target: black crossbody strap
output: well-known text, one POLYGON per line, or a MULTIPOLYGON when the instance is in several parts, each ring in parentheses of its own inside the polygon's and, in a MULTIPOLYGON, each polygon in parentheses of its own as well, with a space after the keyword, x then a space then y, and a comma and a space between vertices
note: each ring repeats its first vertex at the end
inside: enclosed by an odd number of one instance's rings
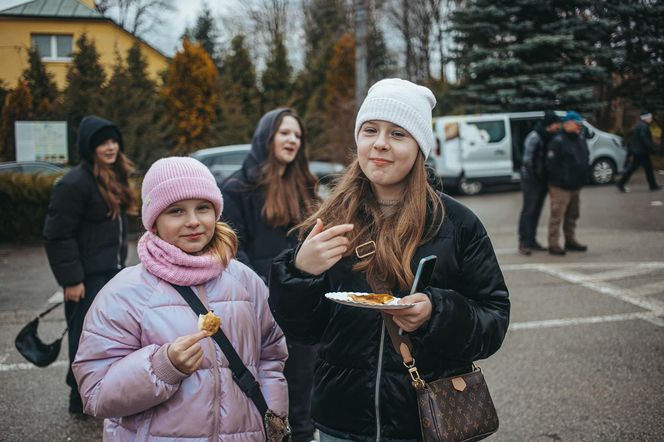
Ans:
MULTIPOLYGON (((233 379, 239 387, 253 402, 263 417, 268 409, 265 399, 260 389, 259 384, 251 373, 244 364, 231 343, 220 328, 212 337, 217 343, 228 360, 230 368, 233 374, 233 379)), ((196 314, 203 315, 209 312, 190 287, 171 284, 186 301, 196 314)))

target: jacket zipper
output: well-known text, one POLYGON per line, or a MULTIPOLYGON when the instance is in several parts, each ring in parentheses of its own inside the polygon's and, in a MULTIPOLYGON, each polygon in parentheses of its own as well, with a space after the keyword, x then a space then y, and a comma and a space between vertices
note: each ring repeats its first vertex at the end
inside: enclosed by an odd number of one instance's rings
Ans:
POLYGON ((122 241, 123 231, 122 218, 119 214, 118 216, 119 228, 119 241, 117 255, 117 269, 119 270, 122 268, 121 263, 121 259, 122 241))
POLYGON ((375 402, 376 424, 376 440, 377 442, 381 440, 381 433, 380 412, 379 408, 380 404, 380 380, 382 372, 383 349, 384 345, 385 335, 385 326, 383 321, 381 318, 381 335, 379 349, 378 362, 378 366, 376 378, 375 395, 375 402))

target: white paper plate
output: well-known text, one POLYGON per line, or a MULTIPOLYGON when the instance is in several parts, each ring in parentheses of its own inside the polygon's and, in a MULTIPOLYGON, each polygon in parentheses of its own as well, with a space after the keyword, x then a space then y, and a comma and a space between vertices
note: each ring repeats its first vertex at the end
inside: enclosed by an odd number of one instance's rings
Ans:
POLYGON ((370 293, 358 292, 330 292, 325 294, 325 297, 335 302, 345 305, 356 307, 381 310, 398 309, 410 308, 415 304, 397 304, 399 298, 396 298, 388 304, 367 304, 355 301, 349 297, 349 294, 362 295, 366 295, 370 293))

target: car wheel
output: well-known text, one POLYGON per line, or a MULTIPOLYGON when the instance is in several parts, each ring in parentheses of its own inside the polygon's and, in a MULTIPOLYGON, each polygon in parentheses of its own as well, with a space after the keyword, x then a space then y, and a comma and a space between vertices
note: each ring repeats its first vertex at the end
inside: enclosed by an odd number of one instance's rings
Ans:
POLYGON ((458 187, 459 191, 464 195, 475 195, 481 192, 483 186, 481 182, 468 180, 465 178, 461 178, 459 182, 458 187))
POLYGON ((607 184, 612 183, 614 179, 616 174, 616 167, 613 161, 609 159, 605 158, 599 158, 592 163, 591 170, 591 179, 592 183, 597 184, 607 184))

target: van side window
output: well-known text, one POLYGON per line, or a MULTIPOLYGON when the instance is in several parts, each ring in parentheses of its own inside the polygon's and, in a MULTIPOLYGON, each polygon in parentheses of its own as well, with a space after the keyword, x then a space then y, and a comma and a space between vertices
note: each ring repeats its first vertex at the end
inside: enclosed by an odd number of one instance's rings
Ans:
POLYGON ((505 125, 503 120, 498 120, 496 121, 476 121, 478 122, 468 121, 466 124, 469 126, 475 126, 482 137, 482 141, 489 143, 495 143, 503 140, 506 135, 505 125))

